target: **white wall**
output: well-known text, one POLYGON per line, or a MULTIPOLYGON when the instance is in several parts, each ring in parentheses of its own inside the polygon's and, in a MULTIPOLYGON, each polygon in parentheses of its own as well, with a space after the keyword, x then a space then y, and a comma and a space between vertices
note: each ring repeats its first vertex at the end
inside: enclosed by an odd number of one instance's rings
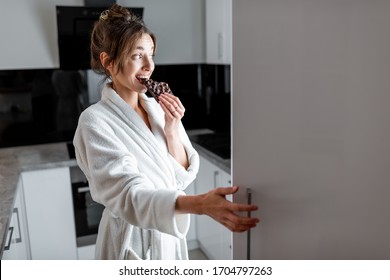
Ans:
POLYGON ((57 45, 57 31, 55 9, 55 5, 83 5, 84 0, 0 0, 1 13, 0 20, 0 32, 1 36, 0 51, 0 70, 44 68, 55 68, 59 66, 59 61, 57 45))
POLYGON ((204 0, 117 0, 118 4, 131 7, 144 7, 144 20, 146 24, 157 36, 157 51, 155 59, 156 64, 189 63, 203 63, 205 60, 205 29, 204 0))
MULTIPOLYGON (((71 5, 80 6, 84 5, 84 0, 0 0, 1 15, 0 20, 0 32, 1 36, 0 51, 0 70, 55 68, 59 67, 57 36, 57 30, 55 10, 55 5, 71 5)), ((144 7, 144 20, 157 36, 158 42, 158 47, 156 59, 156 64, 189 63, 201 63, 205 61, 204 25, 204 0, 117 0, 118 4, 131 7, 144 7)))

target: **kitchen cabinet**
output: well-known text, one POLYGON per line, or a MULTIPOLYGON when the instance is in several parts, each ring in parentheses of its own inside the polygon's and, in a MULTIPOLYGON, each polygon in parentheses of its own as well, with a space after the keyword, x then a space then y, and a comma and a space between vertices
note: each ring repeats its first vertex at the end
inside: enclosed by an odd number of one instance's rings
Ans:
POLYGON ((5 248, 2 257, 3 260, 24 260, 31 259, 30 254, 29 248, 29 244, 27 232, 27 227, 26 214, 24 204, 24 198, 23 191, 22 182, 23 181, 19 180, 12 214, 7 236, 6 241, 5 248))
POLYGON ((77 259, 76 238, 75 226, 73 208, 70 175, 68 166, 59 168, 24 172, 23 171, 22 176, 26 212, 31 253, 31 259, 53 259, 57 260, 64 259, 77 259))
POLYGON ((96 244, 93 244, 84 246, 80 247, 77 247, 77 255, 78 255, 77 259, 80 260, 94 260, 95 258, 95 254, 96 244))
MULTIPOLYGON (((8 1, 4 4, 7 11, 0 19, 0 33, 3 37, 0 46, 0 70, 21 69, 47 69, 59 67, 59 59, 56 23, 56 5, 69 6, 84 6, 84 0, 21 0, 17 1, 8 1), (15 14, 19 15, 16 20, 15 14)), ((155 60, 156 64, 163 64, 204 63, 205 57, 205 43, 204 32, 205 28, 204 17, 204 0, 166 0, 162 1, 156 0, 117 0, 118 4, 128 7, 144 7, 144 21, 157 36, 158 45, 155 60)))
MULTIPOLYGON (((232 253, 231 239, 232 235, 228 229, 211 218, 205 215, 198 215, 196 218, 196 231, 200 249, 206 254, 209 259, 231 259, 232 253)), ((205 158, 200 155, 200 166, 198 175, 195 184, 197 194, 205 193, 216 187, 223 187, 231 185, 230 175, 205 158)))
POLYGON ((211 64, 231 64, 231 55, 232 47, 231 49, 232 29, 232 0, 205 0, 205 7, 206 41, 206 63, 211 64))
MULTIPOLYGON (((187 241, 188 250, 197 249, 199 245, 198 244, 196 236, 196 224, 195 217, 196 216, 192 215, 190 217, 190 226, 186 237, 187 241)), ((194 195, 195 193, 195 181, 194 181, 186 188, 185 193, 188 195, 194 195)))
POLYGON ((0 18, 0 34, 2 34, 0 49, 0 70, 23 69, 47 69, 59 67, 59 59, 58 54, 56 14, 55 5, 72 5, 83 6, 84 0, 19 0, 17 1, 1 1, 1 7, 4 12, 0 18))

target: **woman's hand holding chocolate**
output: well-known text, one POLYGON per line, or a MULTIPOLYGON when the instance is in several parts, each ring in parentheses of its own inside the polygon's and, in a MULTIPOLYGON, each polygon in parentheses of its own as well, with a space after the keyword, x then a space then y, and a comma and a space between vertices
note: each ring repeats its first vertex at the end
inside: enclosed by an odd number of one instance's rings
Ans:
POLYGON ((181 102, 179 98, 171 94, 164 93, 159 96, 159 103, 165 113, 165 126, 164 131, 165 129, 166 134, 169 134, 177 132, 177 129, 180 122, 185 113, 185 109, 181 102))

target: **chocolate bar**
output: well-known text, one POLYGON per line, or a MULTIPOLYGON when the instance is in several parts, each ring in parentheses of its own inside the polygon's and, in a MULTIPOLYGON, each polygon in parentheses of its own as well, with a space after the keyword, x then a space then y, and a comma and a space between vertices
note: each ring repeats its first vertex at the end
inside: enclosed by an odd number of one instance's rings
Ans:
POLYGON ((146 86, 149 93, 154 97, 157 102, 159 101, 158 97, 163 93, 173 94, 167 83, 154 81, 151 79, 141 79, 141 82, 146 86))

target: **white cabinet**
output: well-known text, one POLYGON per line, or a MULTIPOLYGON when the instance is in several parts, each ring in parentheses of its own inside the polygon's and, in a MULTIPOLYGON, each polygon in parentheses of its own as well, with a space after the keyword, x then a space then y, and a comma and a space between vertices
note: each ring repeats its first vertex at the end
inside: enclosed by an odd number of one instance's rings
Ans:
POLYGON ((66 167, 62 168, 32 171, 22 173, 23 188, 24 192, 29 236, 32 259, 53 259, 57 260, 62 259, 77 259, 76 238, 71 186, 69 168, 66 167))
POLYGON ((232 0, 205 0, 206 10, 206 20, 205 18, 206 26, 206 63, 211 64, 230 64, 231 60, 232 42, 231 44, 232 36, 232 0))
POLYGON ((3 253, 2 260, 26 260, 31 258, 29 252, 29 245, 27 232, 26 217, 24 202, 23 190, 21 180, 19 180, 13 210, 6 240, 5 248, 3 253))
POLYGON ((77 248, 78 260, 94 260, 95 258, 95 254, 96 244, 90 244, 92 245, 88 245, 80 247, 77 248))
MULTIPOLYGON (((196 224, 195 217, 196 216, 192 215, 190 217, 190 227, 186 237, 188 245, 188 250, 190 250, 198 248, 198 245, 196 235, 196 224)), ((195 193, 195 181, 194 181, 186 188, 185 193, 188 195, 194 195, 195 193)))
POLYGON ((34 69, 57 68, 59 65, 57 41, 57 30, 55 5, 83 5, 84 0, 58 0, 54 1, 50 0, 19 0, 17 1, 1 1, 1 7, 4 12, 0 18, 0 33, 2 37, 0 47, 0 70, 19 69, 34 69))
MULTIPOLYGON (((84 6, 84 0, 20 0, 2 2, 2 8, 7 11, 0 19, 0 33, 2 37, 0 48, 0 69, 14 69, 57 68, 59 64, 55 5, 70 6, 84 6)), ((145 22, 157 36, 158 43, 156 59, 156 64, 193 63, 203 63, 205 59, 204 40, 204 0, 147 0, 117 0, 118 4, 128 7, 144 7, 144 18, 145 22)))
POLYGON ((146 24, 153 32, 157 38, 157 46, 155 60, 156 65, 171 64, 189 64, 204 63, 205 59, 205 37, 204 32, 205 28, 204 9, 204 0, 147 0, 118 0, 117 3, 127 7, 144 7, 144 20, 146 24))
MULTIPOLYGON (((196 228, 199 245, 202 251, 206 254, 209 259, 231 259, 232 253, 231 243, 232 233, 225 227, 206 215, 196 216, 196 228)), ((196 190, 197 194, 205 193, 216 187, 225 187, 231 185, 230 175, 203 157, 201 155, 200 160, 200 167, 196 182, 196 190)))

